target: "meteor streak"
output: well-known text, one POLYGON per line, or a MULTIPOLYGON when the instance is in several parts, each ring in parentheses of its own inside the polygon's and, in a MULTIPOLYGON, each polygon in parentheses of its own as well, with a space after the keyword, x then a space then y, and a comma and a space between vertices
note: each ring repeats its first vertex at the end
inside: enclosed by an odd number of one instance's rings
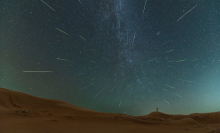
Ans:
POLYGON ((44 4, 54 11, 56 11, 54 9, 45 2, 42 0, 41 0, 44 4))
POLYGON ((91 61, 89 62, 96 63, 95 61, 91 61))
POLYGON ((199 59, 193 59, 195 60, 190 60, 193 61, 197 61, 199 59))
POLYGON ((132 46, 133 47, 135 37, 136 33, 136 31, 134 34, 132 46))
POLYGON ((79 4, 82 4, 80 0, 77 0, 81 3, 79 4))
POLYGON ((175 89, 175 87, 165 84, 164 83, 165 86, 175 89))
POLYGON ((103 91, 104 91, 105 88, 104 88, 94 97, 96 97, 103 91))
POLYGON ((148 61, 150 62, 156 59, 158 59, 156 58, 158 57, 154 58, 148 61))
POLYGON ((91 84, 90 84, 83 88, 78 91, 78 92, 83 90, 87 88, 93 84, 92 82, 91 84))
POLYGON ((166 52, 164 53, 168 53, 174 51, 174 49, 172 49, 166 52))
POLYGON ((180 20, 186 15, 194 9, 198 4, 196 5, 188 11, 175 22, 178 22, 180 20))
POLYGON ((121 9, 121 0, 119 0, 120 4, 120 11, 121 9))
POLYGON ((24 71, 22 72, 33 73, 50 73, 54 71, 24 71))
POLYGON ((163 99, 163 101, 167 103, 168 105, 169 103, 169 102, 163 99))
POLYGON ((65 34, 68 35, 67 33, 60 29, 56 27, 55 26, 56 29, 65 34))
POLYGON ((81 38, 85 41, 86 41, 85 38, 84 39, 81 35, 80 38, 81 38))
POLYGON ((192 81, 182 79, 177 79, 180 80, 184 82, 194 82, 192 81))
POLYGON ((181 96, 176 93, 175 93, 178 97, 183 98, 181 96))
POLYGON ((57 60, 67 61, 69 60, 57 58, 57 60))
POLYGON ((145 3, 142 15, 142 19, 144 14, 144 13, 147 1, 147 0, 145 2, 145 3))
POLYGON ((182 62, 188 60, 186 59, 182 60, 175 61, 178 62, 182 62))
POLYGON ((121 102, 120 100, 119 107, 120 109, 121 102))

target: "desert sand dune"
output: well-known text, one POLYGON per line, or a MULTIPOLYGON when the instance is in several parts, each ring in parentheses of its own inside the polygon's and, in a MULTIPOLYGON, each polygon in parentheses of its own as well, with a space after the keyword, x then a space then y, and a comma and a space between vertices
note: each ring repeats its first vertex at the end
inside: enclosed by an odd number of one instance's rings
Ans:
POLYGON ((212 132, 215 133, 220 132, 220 112, 184 115, 175 115, 165 114, 161 112, 153 112, 147 115, 143 116, 131 116, 123 114, 103 113, 87 109, 82 108, 68 103, 56 100, 41 98, 33 96, 23 93, 0 88, 0 133, 104 133, 171 133, 208 133, 212 132))

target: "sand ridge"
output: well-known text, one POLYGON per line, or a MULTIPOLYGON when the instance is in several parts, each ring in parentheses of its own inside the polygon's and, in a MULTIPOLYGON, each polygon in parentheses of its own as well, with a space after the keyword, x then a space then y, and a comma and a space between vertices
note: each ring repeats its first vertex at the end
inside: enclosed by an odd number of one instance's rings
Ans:
POLYGON ((175 115, 167 114, 160 112, 153 112, 147 115, 143 116, 131 116, 124 114, 102 113, 77 106, 62 101, 42 98, 11 90, 0 88, 0 133, 37 133, 41 132, 50 133, 73 133, 71 132, 81 133, 148 133, 146 132, 153 133, 187 133, 185 132, 194 133, 215 133, 220 132, 220 112, 207 113, 184 115, 175 115))

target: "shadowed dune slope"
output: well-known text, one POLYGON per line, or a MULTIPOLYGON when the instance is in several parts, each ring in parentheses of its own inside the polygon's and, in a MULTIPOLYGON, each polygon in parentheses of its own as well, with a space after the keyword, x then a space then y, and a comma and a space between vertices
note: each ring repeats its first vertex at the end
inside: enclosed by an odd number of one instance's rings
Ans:
POLYGON ((29 95, 24 93, 10 90, 2 88, 0 88, 0 109, 17 109, 22 108, 35 110, 50 109, 48 110, 60 107, 64 108, 69 108, 86 111, 93 111, 88 109, 83 108, 70 104, 69 103, 57 100, 47 99, 34 96, 29 95))

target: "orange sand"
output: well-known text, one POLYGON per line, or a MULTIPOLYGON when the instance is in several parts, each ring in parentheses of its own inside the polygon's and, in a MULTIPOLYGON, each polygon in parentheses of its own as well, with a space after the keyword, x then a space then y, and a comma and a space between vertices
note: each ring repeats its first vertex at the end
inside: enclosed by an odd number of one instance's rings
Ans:
POLYGON ((86 109, 61 101, 42 98, 37 97, 26 94, 19 92, 0 88, 0 133, 220 133, 220 112, 196 114, 184 115, 174 115, 166 114, 159 112, 153 112, 145 116, 138 116, 136 117, 123 114, 103 113, 98 112, 86 109))

